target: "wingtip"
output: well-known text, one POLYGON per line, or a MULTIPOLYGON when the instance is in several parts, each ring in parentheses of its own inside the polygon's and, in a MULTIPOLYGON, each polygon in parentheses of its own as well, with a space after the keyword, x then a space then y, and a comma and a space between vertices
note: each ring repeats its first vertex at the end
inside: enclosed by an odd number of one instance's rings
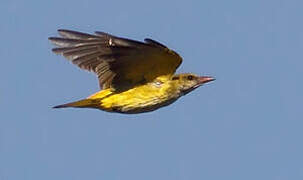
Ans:
MULTIPOLYGON (((67 33, 72 31, 65 29, 58 29, 57 32, 58 32, 60 36, 64 36, 61 34, 67 33)), ((48 40, 53 41, 59 38, 57 37, 49 37, 48 40)))
POLYGON ((52 42, 55 41, 56 37, 49 37, 48 40, 52 42))
POLYGON ((58 29, 57 31, 58 33, 63 32, 71 32, 71 30, 63 29, 58 29))
POLYGON ((74 33, 78 34, 78 32, 70 30, 64 29, 58 29, 57 31, 60 36, 64 38, 72 38, 70 37, 71 35, 72 34, 76 34, 74 33))

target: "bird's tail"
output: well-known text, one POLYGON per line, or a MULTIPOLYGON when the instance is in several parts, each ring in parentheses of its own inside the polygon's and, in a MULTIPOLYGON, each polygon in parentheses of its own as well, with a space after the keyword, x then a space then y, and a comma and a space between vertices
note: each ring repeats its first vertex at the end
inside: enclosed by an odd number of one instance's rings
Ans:
POLYGON ((70 107, 81 108, 87 108, 92 107, 90 108, 96 107, 97 103, 95 100, 89 99, 84 99, 82 100, 81 100, 65 104, 55 106, 52 108, 66 108, 70 107))
POLYGON ((70 107, 81 108, 100 108, 100 102, 102 99, 107 97, 111 95, 112 93, 111 89, 107 89, 100 91, 90 96, 85 99, 84 99, 77 101, 69 103, 56 106, 52 107, 55 108, 66 108, 70 107))

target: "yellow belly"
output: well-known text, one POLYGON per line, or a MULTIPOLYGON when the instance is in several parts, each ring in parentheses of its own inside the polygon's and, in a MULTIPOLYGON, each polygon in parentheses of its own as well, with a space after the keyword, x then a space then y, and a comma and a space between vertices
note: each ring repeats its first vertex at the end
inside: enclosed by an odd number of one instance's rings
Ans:
POLYGON ((147 84, 119 93, 113 92, 109 89, 104 90, 97 93, 87 98, 98 102, 96 107, 103 110, 112 112, 131 113, 136 113, 152 111, 161 107, 169 104, 175 101, 180 96, 176 89, 169 85, 162 85, 161 87, 157 87, 151 84, 147 84))

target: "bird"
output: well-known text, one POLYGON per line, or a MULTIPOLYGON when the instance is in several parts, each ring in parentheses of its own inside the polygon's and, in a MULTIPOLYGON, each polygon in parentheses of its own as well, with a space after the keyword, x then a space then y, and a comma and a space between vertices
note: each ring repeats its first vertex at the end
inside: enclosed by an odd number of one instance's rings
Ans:
POLYGON ((215 78, 210 76, 201 76, 191 73, 174 74, 182 62, 181 56, 176 52, 157 41, 147 38, 142 41, 133 40, 98 31, 93 34, 63 29, 58 30, 59 37, 49 37, 49 39, 56 47, 51 50, 57 54, 62 55, 80 68, 95 73, 99 81, 100 91, 83 99, 73 102, 52 107, 55 108, 66 108, 70 107, 79 108, 93 108, 109 112, 113 112, 131 114, 150 112, 171 104, 181 97, 196 89, 204 84, 215 80, 215 78))

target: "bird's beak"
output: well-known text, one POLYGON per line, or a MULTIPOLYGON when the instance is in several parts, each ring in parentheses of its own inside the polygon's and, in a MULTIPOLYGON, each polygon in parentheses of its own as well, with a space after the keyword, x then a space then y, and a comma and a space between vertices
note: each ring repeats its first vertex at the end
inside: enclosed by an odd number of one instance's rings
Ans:
POLYGON ((215 80, 215 78, 208 76, 203 76, 199 77, 199 84, 202 84, 210 82, 215 80))

